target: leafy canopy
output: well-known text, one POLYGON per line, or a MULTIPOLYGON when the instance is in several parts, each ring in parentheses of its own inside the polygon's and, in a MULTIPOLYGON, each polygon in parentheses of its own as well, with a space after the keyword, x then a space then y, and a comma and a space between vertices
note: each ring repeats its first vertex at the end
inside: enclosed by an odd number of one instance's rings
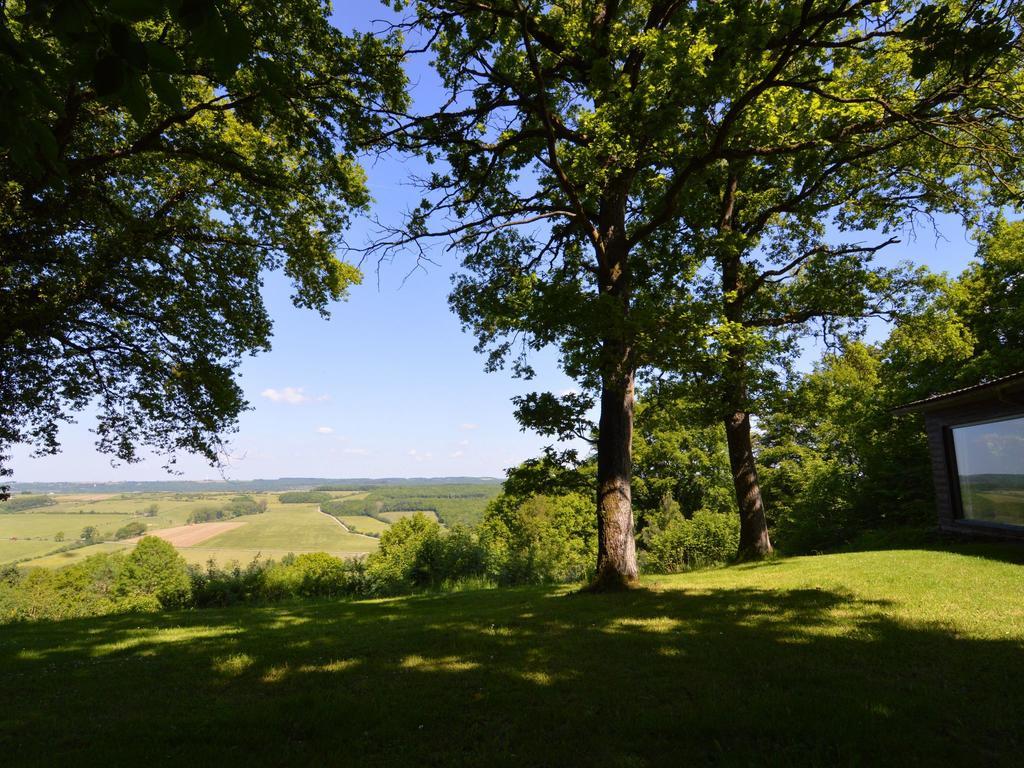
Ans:
POLYGON ((269 348, 270 321, 259 293, 265 270, 283 269, 295 285, 294 303, 325 313, 360 278, 357 269, 334 256, 351 211, 369 202, 355 152, 373 143, 381 124, 370 107, 402 107, 404 82, 394 38, 342 34, 330 24, 327 5, 316 0, 289 3, 173 0, 5 3, 0 32, 0 389, 0 449, 27 441, 45 453, 58 450, 57 425, 93 402, 98 410, 98 446, 121 460, 132 461, 140 444, 169 456, 184 449, 216 462, 220 441, 246 404, 233 374, 242 356, 269 348))

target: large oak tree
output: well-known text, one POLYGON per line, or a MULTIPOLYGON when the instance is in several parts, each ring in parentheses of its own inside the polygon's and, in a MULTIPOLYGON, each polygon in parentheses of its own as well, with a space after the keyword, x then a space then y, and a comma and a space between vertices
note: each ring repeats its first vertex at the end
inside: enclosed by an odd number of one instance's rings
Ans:
MULTIPOLYGON (((330 24, 328 4, 315 0, 284 3, 174 0, 31 0, 4 3, 0 27, 0 423, 0 454, 13 443, 32 443, 43 453, 58 450, 58 425, 91 403, 97 405, 99 449, 130 462, 142 444, 169 456, 183 449, 217 462, 221 438, 246 404, 233 374, 243 355, 268 348, 271 325, 259 292, 265 270, 282 268, 294 282, 296 304, 322 311, 360 277, 357 270, 334 256, 351 211, 369 202, 355 153, 376 141, 381 108, 398 109, 404 102, 404 78, 393 39, 361 34, 345 35, 330 24)), ((11 473, 0 456, 0 472, 11 473)))
MULTIPOLYGON (((988 191, 987 180, 1004 177, 1019 85, 1017 17, 1013 3, 848 2, 837 0, 766 3, 588 0, 551 3, 534 0, 423 0, 409 26, 425 37, 449 96, 440 111, 406 116, 398 135, 406 147, 444 161, 425 183, 428 195, 401 231, 377 245, 393 249, 443 235, 463 254, 464 270, 451 301, 495 366, 511 358, 518 373, 531 374, 525 351, 555 345, 566 370, 594 395, 600 410, 597 437, 598 584, 623 585, 637 576, 630 485, 634 388, 637 375, 656 370, 711 384, 709 408, 726 425, 742 528, 741 553, 755 557, 771 551, 750 440, 751 397, 770 363, 784 356, 786 340, 771 332, 818 317, 857 317, 898 297, 899 278, 864 266, 877 244, 832 245, 824 236, 827 218, 853 228, 900 221, 886 207, 901 202, 901 210, 950 208, 962 192, 976 199, 988 191)), ((521 412, 532 426, 551 415, 550 434, 571 434, 583 403, 537 396, 521 412)))

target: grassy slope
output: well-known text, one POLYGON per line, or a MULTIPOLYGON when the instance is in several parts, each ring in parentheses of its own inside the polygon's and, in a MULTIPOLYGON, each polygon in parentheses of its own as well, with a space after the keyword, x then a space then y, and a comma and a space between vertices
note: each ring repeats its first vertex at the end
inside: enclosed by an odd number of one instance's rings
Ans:
POLYGON ((155 764, 554 765, 637 766, 676 765, 1020 765, 1024 698, 1024 572, 996 547, 976 547, 959 552, 900 551, 830 555, 647 580, 645 590, 610 596, 571 595, 564 589, 495 590, 355 603, 340 602, 98 619, 0 629, 0 752, 9 764, 155 764))
POLYGON ((324 551, 334 553, 365 553, 377 548, 377 539, 349 533, 330 516, 320 513, 316 504, 283 504, 272 502, 266 513, 237 519, 247 524, 202 542, 202 548, 210 550, 259 551, 281 550, 298 552, 305 551, 324 551))

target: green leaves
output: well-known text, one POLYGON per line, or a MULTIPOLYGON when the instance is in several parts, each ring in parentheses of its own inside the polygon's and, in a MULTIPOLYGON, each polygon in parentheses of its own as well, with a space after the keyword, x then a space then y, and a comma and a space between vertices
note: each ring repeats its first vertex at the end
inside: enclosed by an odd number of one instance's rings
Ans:
POLYGON ((911 54, 911 75, 919 79, 928 77, 942 64, 961 74, 969 75, 984 61, 993 59, 1010 51, 1016 38, 1014 14, 997 4, 988 7, 984 4, 977 4, 967 8, 965 13, 954 5, 926 5, 919 9, 903 32, 903 37, 913 42, 915 47, 911 54))
POLYGON ((4 477, 6 446, 23 441, 49 453, 59 450, 57 424, 94 402, 99 449, 130 462, 143 444, 169 458, 188 450, 218 464, 223 439, 247 405, 234 374, 242 356, 268 348, 271 325, 259 291, 264 271, 283 268, 295 283, 295 303, 324 313, 362 276, 335 253, 352 210, 367 205, 366 179, 351 150, 375 139, 381 123, 368 104, 397 108, 404 98, 400 59, 388 38, 374 42, 376 56, 366 56, 364 44, 334 29, 320 0, 190 3, 75 0, 90 13, 71 22, 63 3, 36 3, 25 21, 0 26, 0 169, 0 343, 0 477, 4 477), (49 20, 58 10, 66 15, 55 31, 49 20))

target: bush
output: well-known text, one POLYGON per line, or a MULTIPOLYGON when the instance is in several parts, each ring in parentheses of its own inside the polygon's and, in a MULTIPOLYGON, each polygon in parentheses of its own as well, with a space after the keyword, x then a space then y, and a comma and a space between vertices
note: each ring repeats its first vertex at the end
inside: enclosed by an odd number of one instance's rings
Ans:
POLYGON ((91 545, 100 541, 100 533, 97 527, 93 526, 86 526, 81 533, 79 539, 87 545, 91 545))
POLYGON ((644 540, 646 551, 642 553, 642 563, 644 570, 660 573, 673 573, 691 569, 723 564, 735 556, 739 542, 739 518, 735 515, 704 511, 697 511, 690 520, 680 514, 670 519, 662 529, 651 532, 644 540))
POLYGON ((124 562, 123 553, 96 554, 74 565, 58 570, 34 568, 17 577, 9 576, 0 580, 0 621, 45 620, 59 620, 106 614, 121 610, 116 592, 116 583, 124 562))
POLYGON ((481 538, 487 554, 487 572, 497 583, 505 585, 583 581, 591 575, 596 560, 597 544, 596 518, 593 501, 579 492, 560 495, 536 495, 526 499, 505 495, 500 496, 489 506, 481 527, 481 538))
POLYGON ((220 607, 263 599, 266 595, 265 587, 267 578, 267 573, 274 565, 272 561, 266 561, 256 557, 244 568, 236 564, 223 568, 218 566, 214 560, 209 560, 204 568, 190 566, 189 571, 191 586, 192 604, 198 607, 220 607))
POLYGON ((288 562, 275 565, 266 571, 262 594, 266 599, 278 599, 295 596, 310 597, 336 597, 355 594, 361 591, 363 584, 363 565, 355 560, 346 561, 324 553, 307 553, 290 558, 288 562))
POLYGON ((441 536, 441 527, 437 522, 421 514, 415 514, 401 519, 381 533, 379 549, 370 555, 367 562, 367 578, 370 590, 378 594, 393 594, 414 588, 422 579, 423 574, 418 571, 418 565, 422 565, 420 551, 436 547, 434 540, 441 536))
POLYGON ((171 544, 155 536, 145 536, 126 558, 117 581, 117 593, 119 597, 136 600, 143 596, 154 597, 163 608, 183 607, 189 603, 192 585, 187 563, 171 544))
POLYGON ((366 590, 374 594, 395 594, 423 587, 438 587, 484 576, 486 571, 486 555, 477 537, 470 529, 458 526, 447 532, 435 521, 420 513, 400 519, 381 534, 379 550, 368 557, 366 567, 366 590))
POLYGON ((140 521, 132 521, 115 531, 115 539, 121 540, 145 534, 147 528, 146 524, 140 521))

